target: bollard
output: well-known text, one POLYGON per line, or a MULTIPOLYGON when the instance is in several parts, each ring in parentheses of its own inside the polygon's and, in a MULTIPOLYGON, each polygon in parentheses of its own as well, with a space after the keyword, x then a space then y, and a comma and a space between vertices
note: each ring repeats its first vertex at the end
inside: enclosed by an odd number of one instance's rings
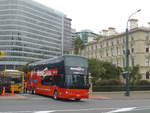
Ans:
POLYGON ((14 95, 15 94, 14 91, 14 87, 12 87, 11 94, 14 95))
POLYGON ((2 93, 2 88, 0 86, 0 96, 2 93))
POLYGON ((2 92, 1 96, 6 96, 5 92, 5 88, 4 86, 2 92))

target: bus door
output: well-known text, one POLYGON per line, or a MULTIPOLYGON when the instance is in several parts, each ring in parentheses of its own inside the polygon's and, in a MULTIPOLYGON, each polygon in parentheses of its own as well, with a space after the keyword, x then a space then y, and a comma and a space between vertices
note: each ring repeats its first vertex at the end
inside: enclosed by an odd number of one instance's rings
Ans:
POLYGON ((41 86, 39 87, 40 89, 40 91, 42 94, 51 95, 53 94, 53 90, 55 86, 54 85, 54 75, 47 75, 43 77, 41 82, 41 86))

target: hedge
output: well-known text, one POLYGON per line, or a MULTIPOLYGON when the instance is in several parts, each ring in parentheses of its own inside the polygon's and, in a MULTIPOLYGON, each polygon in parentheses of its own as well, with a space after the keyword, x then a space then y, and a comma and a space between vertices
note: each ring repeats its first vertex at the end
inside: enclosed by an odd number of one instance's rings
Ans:
MULTIPOLYGON (((119 91, 125 91, 126 90, 125 86, 120 86, 112 85, 114 86, 110 85, 112 86, 95 86, 91 89, 95 92, 106 92, 119 91)), ((135 87, 130 86, 130 90, 133 91, 146 91, 150 90, 150 85, 140 85, 138 86, 133 86, 135 87)))
POLYGON ((95 92, 100 92, 105 91, 103 92, 112 91, 123 91, 125 89, 121 86, 115 86, 117 85, 113 86, 95 86, 91 89, 95 92))
POLYGON ((114 85, 112 86, 116 86, 120 85, 118 86, 124 85, 119 81, 121 80, 110 79, 112 80, 103 80, 97 81, 95 85, 98 86, 109 86, 114 85))

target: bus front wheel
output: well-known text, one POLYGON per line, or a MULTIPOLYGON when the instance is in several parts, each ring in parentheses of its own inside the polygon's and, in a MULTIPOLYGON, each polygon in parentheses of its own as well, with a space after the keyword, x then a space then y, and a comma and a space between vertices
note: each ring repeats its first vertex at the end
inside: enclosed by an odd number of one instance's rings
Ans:
POLYGON ((35 90, 36 89, 32 90, 32 94, 36 94, 35 90))
POLYGON ((80 101, 82 99, 75 99, 75 101, 80 101))
POLYGON ((54 93, 53 98, 56 100, 58 100, 58 91, 55 90, 54 93))

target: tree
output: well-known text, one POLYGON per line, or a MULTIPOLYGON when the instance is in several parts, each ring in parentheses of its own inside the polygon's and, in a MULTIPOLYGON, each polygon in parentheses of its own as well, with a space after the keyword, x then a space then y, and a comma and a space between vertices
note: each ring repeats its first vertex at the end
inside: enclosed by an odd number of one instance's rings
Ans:
POLYGON ((119 79, 122 71, 122 68, 121 67, 117 67, 117 66, 109 62, 103 62, 103 67, 104 67, 106 71, 105 70, 105 75, 100 77, 102 77, 102 79, 108 79, 106 80, 111 79, 119 79))
POLYGON ((24 79, 27 80, 27 75, 28 69, 28 65, 26 64, 27 65, 23 65, 18 68, 18 70, 24 72, 24 79))
POLYGON ((28 71, 28 69, 27 65, 22 65, 24 66, 21 66, 17 69, 20 71, 24 72, 26 75, 28 71))
POLYGON ((122 71, 122 68, 120 67, 118 67, 113 64, 109 62, 102 61, 97 59, 89 59, 89 72, 92 74, 90 75, 96 79, 94 80, 106 80, 115 79, 119 79, 122 71))
POLYGON ((81 49, 81 51, 84 47, 84 42, 79 38, 81 37, 77 37, 74 42, 74 52, 76 55, 79 54, 79 50, 81 49))
POLYGON ((140 73, 139 66, 140 65, 135 65, 137 66, 130 67, 130 73, 131 71, 130 76, 130 81, 133 86, 135 85, 141 80, 142 76, 140 73))
POLYGON ((91 73, 92 77, 101 78, 101 75, 102 77, 104 73, 105 75, 105 70, 103 66, 102 68, 102 63, 103 65, 102 61, 101 61, 97 59, 89 59, 89 72, 91 73))

